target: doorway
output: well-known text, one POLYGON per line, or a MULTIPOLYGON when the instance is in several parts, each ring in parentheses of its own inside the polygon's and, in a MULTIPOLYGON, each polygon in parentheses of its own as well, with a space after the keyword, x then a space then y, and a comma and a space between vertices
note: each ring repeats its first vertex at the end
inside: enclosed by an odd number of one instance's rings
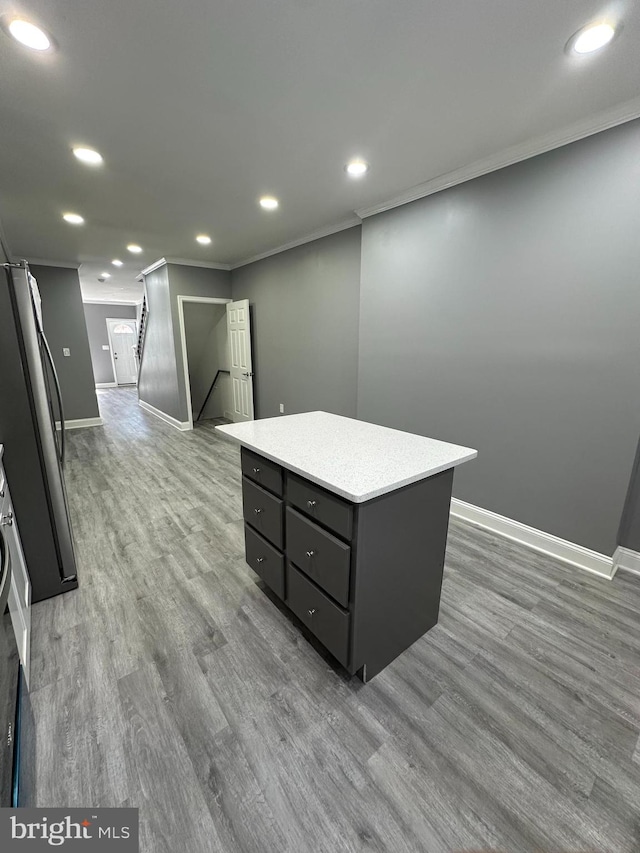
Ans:
POLYGON ((226 314, 226 306, 230 299, 178 296, 178 309, 184 371, 184 381, 188 419, 190 428, 200 421, 217 418, 232 420, 229 349, 226 314))
POLYGON ((132 319, 107 318, 106 320, 114 377, 116 385, 135 385, 137 381, 137 367, 135 355, 137 340, 137 322, 132 319))

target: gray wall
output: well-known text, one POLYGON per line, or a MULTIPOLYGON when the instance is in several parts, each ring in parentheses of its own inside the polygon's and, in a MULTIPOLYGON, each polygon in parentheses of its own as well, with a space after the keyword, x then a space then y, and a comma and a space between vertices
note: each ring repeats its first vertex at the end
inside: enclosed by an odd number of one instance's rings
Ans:
POLYGON ((278 415, 279 403, 284 402, 286 414, 316 410, 322 410, 355 417, 357 370, 360 258, 361 230, 359 226, 236 269, 232 271, 233 300, 249 298, 251 309, 256 400, 256 416, 262 418, 278 415))
POLYGON ((188 421, 184 373, 178 317, 177 295, 231 298, 230 272, 173 264, 166 264, 146 275, 145 280, 149 312, 147 323, 143 356, 139 374, 138 387, 139 399, 182 422, 188 421))
POLYGON ((94 376, 96 383, 111 383, 115 382, 110 349, 104 351, 103 346, 109 346, 109 340, 106 322, 106 318, 136 319, 136 306, 120 304, 102 304, 84 303, 84 311, 94 376))
POLYGON ((624 547, 635 551, 640 552, 640 441, 637 448, 635 460, 630 479, 624 511, 619 530, 618 543, 624 547))
POLYGON ((178 318, 177 295, 231 299, 231 275, 229 271, 203 268, 184 265, 169 264, 169 280, 174 344, 177 369, 177 376, 179 400, 178 404, 179 420, 184 421, 188 420, 188 415, 179 322, 178 318))
POLYGON ((43 325, 53 356, 60 382, 66 420, 72 420, 98 417, 99 413, 89 346, 78 273, 78 269, 30 265, 30 269, 37 280, 42 299, 43 325), (63 357, 62 348, 68 347, 71 353, 70 357, 63 357))
POLYGON ((612 554, 640 428, 640 238, 640 198, 637 181, 640 123, 636 121, 367 220, 363 226, 358 404, 359 418, 479 448, 479 458, 456 472, 454 494, 459 498, 607 554, 612 554))
POLYGON ((138 380, 138 391, 139 399, 167 414, 180 420, 179 395, 169 289, 168 267, 164 265, 145 276, 145 282, 149 314, 147 319, 144 346, 138 380))

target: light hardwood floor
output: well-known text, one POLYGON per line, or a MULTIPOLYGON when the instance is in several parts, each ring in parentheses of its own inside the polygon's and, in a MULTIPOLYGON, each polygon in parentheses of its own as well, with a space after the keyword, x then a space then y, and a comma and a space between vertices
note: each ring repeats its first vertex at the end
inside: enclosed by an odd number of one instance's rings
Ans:
POLYGON ((80 589, 33 607, 32 701, 38 734, 37 799, 39 806, 139 806, 144 853, 380 851, 442 853, 456 850, 636 852, 640 850, 640 578, 622 574, 609 582, 557 563, 460 522, 451 524, 439 625, 366 686, 314 649, 243 561, 239 451, 216 435, 210 423, 183 434, 141 410, 131 389, 114 389, 99 393, 105 426, 70 432, 67 476, 79 561, 80 589))

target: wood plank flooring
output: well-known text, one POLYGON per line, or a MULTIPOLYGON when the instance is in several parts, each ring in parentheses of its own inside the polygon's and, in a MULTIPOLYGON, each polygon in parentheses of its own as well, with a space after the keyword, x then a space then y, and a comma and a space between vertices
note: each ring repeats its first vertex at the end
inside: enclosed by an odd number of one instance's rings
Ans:
POLYGON ((640 850, 640 579, 623 573, 609 583, 456 521, 450 527, 440 624, 367 686, 349 676, 303 637, 298 626, 265 590, 243 560, 239 451, 214 433, 211 422, 183 434, 138 408, 134 390, 114 389, 99 393, 104 426, 69 433, 67 479, 78 551, 80 589, 33 607, 32 700, 38 735, 37 801, 40 806, 139 806, 144 853, 237 853, 373 851, 444 853, 462 850, 635 853, 640 850))

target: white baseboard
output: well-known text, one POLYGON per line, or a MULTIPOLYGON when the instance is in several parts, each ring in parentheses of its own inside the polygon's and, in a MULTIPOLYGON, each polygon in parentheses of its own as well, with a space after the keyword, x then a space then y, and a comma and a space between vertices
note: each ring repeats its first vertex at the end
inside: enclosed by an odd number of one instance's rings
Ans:
POLYGON ((107 382, 105 383, 95 383, 95 388, 99 389, 104 388, 118 387, 116 382, 107 382))
POLYGON ((189 422, 181 422, 144 401, 139 398, 139 406, 150 413, 181 431, 187 431, 191 429, 191 426, 189 422))
MULTIPOLYGON (((100 416, 92 418, 65 420, 65 430, 75 429, 87 427, 102 426, 104 422, 100 416)), ((56 429, 60 430, 60 422, 56 420, 56 429)))
POLYGON ((636 575, 640 575, 640 553, 633 550, 618 546, 613 556, 614 569, 627 571, 636 575))
POLYGON ((519 522, 454 498, 451 499, 451 511, 452 515, 563 562, 610 580, 614 576, 617 566, 612 558, 519 522))
POLYGON ((233 422, 233 413, 226 411, 224 411, 223 416, 226 419, 232 422, 233 422))

